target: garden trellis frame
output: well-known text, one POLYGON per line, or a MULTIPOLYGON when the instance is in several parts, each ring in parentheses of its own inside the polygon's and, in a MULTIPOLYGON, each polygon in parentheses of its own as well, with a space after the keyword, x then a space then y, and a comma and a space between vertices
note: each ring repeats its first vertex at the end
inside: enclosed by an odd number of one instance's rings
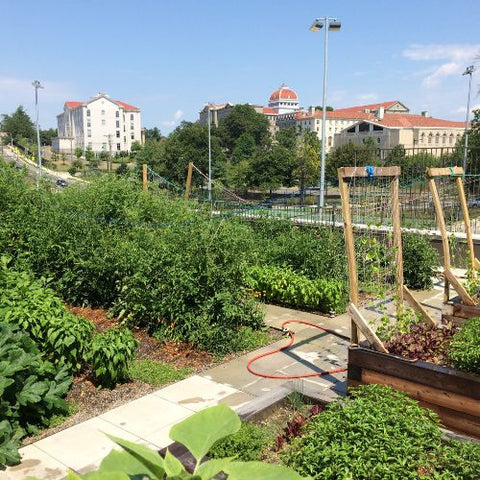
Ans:
POLYGON ((391 179, 390 186, 392 209, 392 221, 393 243, 395 251, 395 278, 396 306, 397 316, 403 309, 404 299, 422 316, 427 323, 435 325, 435 323, 428 313, 416 299, 404 284, 403 275, 403 262, 399 194, 399 181, 402 170, 397 165, 388 167, 342 167, 338 169, 339 186, 342 204, 342 210, 348 269, 349 291, 349 312, 351 316, 351 345, 358 345, 359 329, 376 350, 386 353, 388 352, 382 342, 371 328, 359 310, 359 295, 357 262, 355 253, 354 232, 351 209, 349 181, 356 178, 371 178, 373 181, 378 178, 391 179))
POLYGON ((429 186, 435 210, 437 225, 441 235, 443 255, 444 277, 444 304, 450 301, 450 285, 455 289, 465 305, 472 306, 476 306, 476 303, 453 273, 451 269, 451 259, 450 244, 447 231, 444 212, 442 206, 435 179, 442 177, 451 177, 455 178, 459 198, 462 212, 465 229, 470 267, 475 276, 480 262, 475 258, 470 222, 470 218, 465 194, 464 183, 464 171, 462 167, 448 167, 446 168, 431 168, 427 169, 427 176, 429 180, 429 186))

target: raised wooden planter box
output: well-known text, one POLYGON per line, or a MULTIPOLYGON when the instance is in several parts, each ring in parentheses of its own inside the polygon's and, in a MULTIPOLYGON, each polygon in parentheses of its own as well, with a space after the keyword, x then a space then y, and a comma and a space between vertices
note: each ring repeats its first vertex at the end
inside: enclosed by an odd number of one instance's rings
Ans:
POLYGON ((448 428, 480 439, 480 376, 464 373, 454 369, 422 361, 413 361, 391 354, 380 353, 373 350, 361 347, 350 347, 348 358, 348 386, 354 386, 365 384, 382 384, 403 391, 413 398, 417 399, 421 405, 434 410, 439 416, 443 424, 448 428))
POLYGON ((465 305, 461 303, 449 303, 444 305, 443 310, 442 316, 442 320, 447 321, 451 321, 456 324, 460 325, 465 322, 466 319, 476 317, 480 317, 480 306, 471 306, 465 305))

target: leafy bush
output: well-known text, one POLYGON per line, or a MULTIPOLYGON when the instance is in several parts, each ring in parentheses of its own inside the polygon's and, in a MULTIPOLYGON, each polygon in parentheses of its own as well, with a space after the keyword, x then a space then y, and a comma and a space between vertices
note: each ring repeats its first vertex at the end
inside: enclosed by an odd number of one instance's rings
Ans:
POLYGON ((305 276, 297 273, 288 267, 265 266, 254 266, 249 269, 246 276, 246 284, 252 291, 260 294, 263 299, 301 307, 316 309, 326 313, 344 311, 346 304, 346 287, 344 283, 333 279, 329 280, 321 279, 311 280, 305 276))
POLYGON ((243 461, 249 461, 260 460, 262 453, 269 443, 273 441, 272 433, 265 427, 249 422, 242 422, 240 429, 235 433, 217 442, 208 452, 208 456, 212 458, 222 458, 231 457, 243 461))
POLYGON ((0 318, 0 465, 11 464, 19 462, 18 447, 19 441, 26 433, 31 434, 36 432, 39 426, 48 425, 49 418, 54 414, 65 412, 67 408, 67 404, 63 399, 71 383, 71 379, 65 366, 60 368, 54 366, 50 362, 43 360, 36 345, 27 334, 0 318))
POLYGON ((43 280, 35 281, 27 272, 16 272, 8 267, 8 261, 7 257, 2 257, 0 268, 0 317, 12 324, 20 326, 34 340, 46 359, 61 366, 65 365, 72 374, 84 367, 88 350, 95 327, 91 322, 74 316, 68 312, 60 298, 49 288, 45 287, 43 280))
POLYGON ((149 360, 136 360, 131 364, 129 375, 132 379, 140 380, 151 385, 158 386, 168 383, 181 380, 183 379, 192 373, 192 368, 181 368, 177 369, 168 364, 149 360))
POLYGON ((448 357, 454 366, 459 369, 470 373, 480 374, 480 318, 471 318, 466 320, 458 332, 454 335, 449 347, 448 357))
POLYGON ((353 389, 351 397, 329 404, 324 412, 314 417, 306 426, 304 436, 294 440, 283 454, 284 462, 303 475, 310 475, 319 479, 343 478, 382 479, 388 478, 417 479, 421 471, 430 465, 430 457, 438 452, 441 442, 441 432, 438 426, 437 416, 431 411, 419 407, 417 403, 402 393, 383 386, 369 385, 353 389))
POLYGON ((153 480, 175 479, 212 480, 222 472, 231 480, 272 480, 302 480, 301 476, 288 468, 278 465, 271 465, 259 462, 234 461, 230 458, 208 460, 200 463, 215 442, 238 431, 240 427, 240 420, 235 412, 225 405, 219 405, 202 410, 172 427, 170 431, 170 438, 184 445, 192 454, 195 464, 193 473, 188 473, 180 461, 168 450, 164 459, 150 448, 112 436, 108 436, 121 447, 124 451, 112 450, 108 456, 103 459, 97 472, 91 472, 82 477, 71 472, 68 477, 71 480, 94 478, 115 479, 142 478, 153 480))
POLYGON ((113 327, 95 336, 91 344, 89 356, 93 372, 98 381, 104 386, 113 388, 116 384, 127 379, 129 376, 130 365, 134 358, 137 345, 137 341, 129 329, 124 327, 113 327))
POLYGON ((468 442, 463 442, 453 441, 444 445, 438 458, 435 468, 444 474, 434 478, 457 479, 477 479, 480 471, 480 445, 468 442))
POLYGON ((428 237, 422 235, 412 234, 402 234, 402 240, 403 260, 404 282, 407 287, 414 289, 430 289, 433 285, 432 279, 436 272, 436 268, 439 264, 439 256, 437 251, 430 244, 428 237))

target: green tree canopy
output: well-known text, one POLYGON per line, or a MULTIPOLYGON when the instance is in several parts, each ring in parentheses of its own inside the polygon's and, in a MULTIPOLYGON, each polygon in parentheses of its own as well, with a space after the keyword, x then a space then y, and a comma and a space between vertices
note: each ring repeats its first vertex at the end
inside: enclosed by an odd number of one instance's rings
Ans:
POLYGON ((8 143, 13 140, 15 142, 20 142, 21 139, 26 139, 33 141, 35 137, 35 130, 34 125, 30 118, 22 106, 19 106, 15 112, 10 115, 6 114, 2 114, 1 128, 7 135, 6 139, 8 143))
POLYGON ((161 133, 157 126, 152 128, 145 128, 144 133, 145 135, 145 139, 149 139, 159 141, 163 138, 164 138, 161 133))
POLYGON ((231 160, 232 164, 236 164, 244 160, 250 160, 253 156, 257 148, 253 136, 249 133, 243 133, 235 142, 235 146, 232 153, 231 160))
POLYGON ((365 143, 357 143, 349 142, 334 149, 328 156, 326 164, 326 172, 328 176, 337 178, 338 172, 337 173, 338 168, 345 166, 358 166, 375 165, 379 163, 379 159, 376 155, 376 147, 374 141, 370 136, 365 143))
POLYGON ((315 132, 308 132, 297 139, 296 160, 296 167, 293 173, 295 178, 299 185, 300 190, 302 193, 306 186, 315 184, 319 170, 321 142, 315 132))
POLYGON ((47 145, 51 146, 52 145, 52 141, 57 135, 57 129, 53 128, 49 128, 51 129, 44 130, 40 130, 40 140, 42 145, 47 145))
POLYGON ((224 118, 220 120, 219 129, 219 135, 221 136, 223 145, 229 152, 233 152, 237 140, 244 134, 249 134, 254 140, 257 146, 268 144, 270 139, 269 125, 269 120, 262 114, 256 112, 252 106, 246 104, 234 106, 228 115, 224 118))

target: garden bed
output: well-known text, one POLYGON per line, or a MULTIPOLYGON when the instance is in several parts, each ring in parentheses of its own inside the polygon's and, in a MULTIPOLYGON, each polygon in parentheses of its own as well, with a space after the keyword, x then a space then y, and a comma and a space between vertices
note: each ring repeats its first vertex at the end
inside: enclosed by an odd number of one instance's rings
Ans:
POLYGON ((348 387, 364 384, 375 384, 388 385, 398 390, 404 391, 410 396, 418 400, 420 404, 433 410, 439 415, 443 424, 454 431, 467 434, 480 439, 480 376, 461 372, 455 369, 427 362, 411 360, 390 354, 379 353, 373 350, 361 347, 350 347, 348 357, 348 387))

